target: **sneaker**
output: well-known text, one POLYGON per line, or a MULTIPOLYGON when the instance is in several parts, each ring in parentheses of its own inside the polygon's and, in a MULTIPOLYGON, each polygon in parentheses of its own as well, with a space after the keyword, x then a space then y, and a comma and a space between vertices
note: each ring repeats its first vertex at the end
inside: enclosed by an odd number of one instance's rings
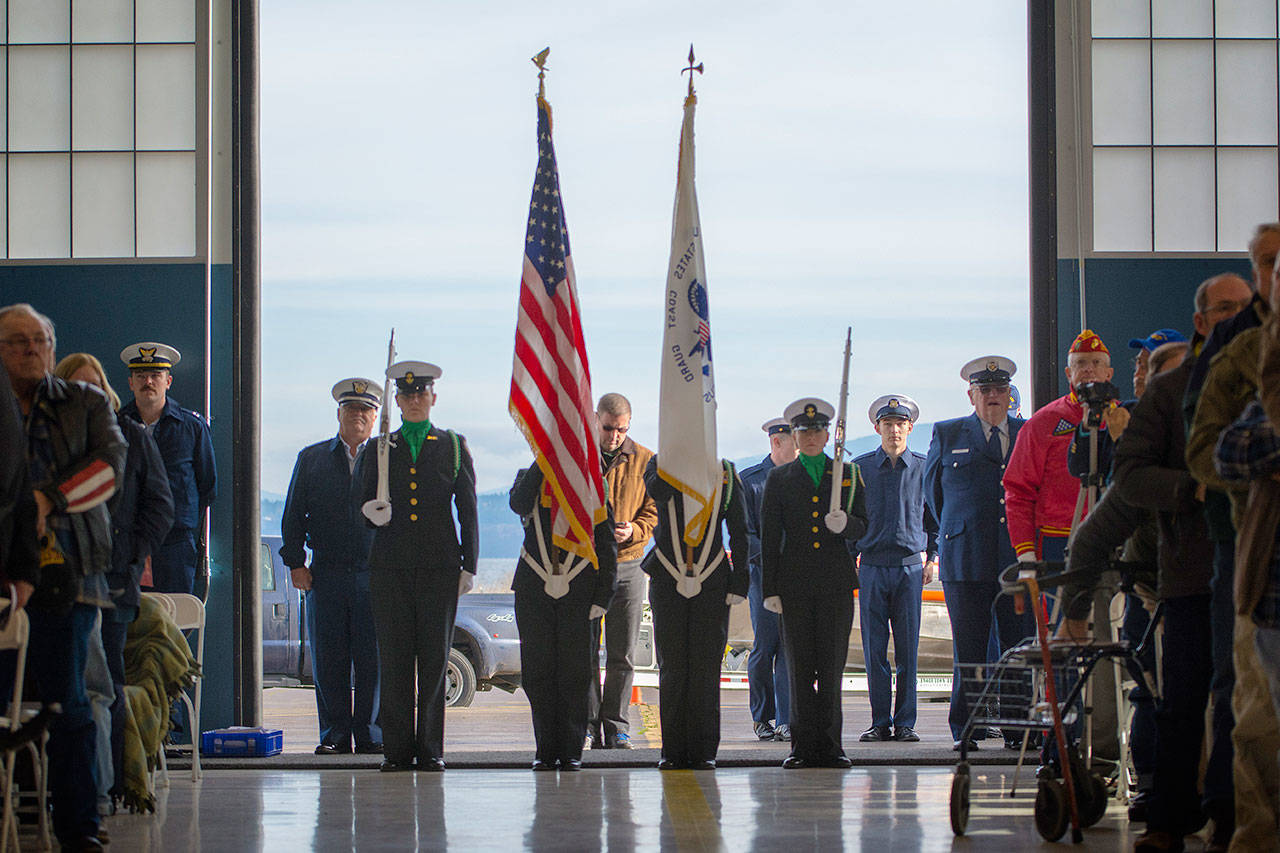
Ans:
POLYGON ((759 721, 754 723, 753 728, 755 734, 759 740, 764 741, 773 740, 776 732, 773 726, 767 721, 759 721))
POLYGON ((614 735, 608 737, 608 748, 628 750, 632 749, 629 734, 620 732, 614 735))
POLYGON ((892 733, 889 726, 878 726, 872 725, 862 733, 859 739, 862 742, 880 742, 889 741, 893 739, 892 733))
POLYGON ((785 724, 775 726, 774 733, 774 741, 781 742, 791 742, 791 733, 789 725, 785 724))

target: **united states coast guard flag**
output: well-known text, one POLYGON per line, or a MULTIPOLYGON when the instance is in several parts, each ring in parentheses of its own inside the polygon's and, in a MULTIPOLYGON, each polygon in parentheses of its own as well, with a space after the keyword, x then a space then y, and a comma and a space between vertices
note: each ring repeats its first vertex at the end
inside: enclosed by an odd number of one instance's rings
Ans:
POLYGON ((723 476, 717 452, 715 412, 716 404, 709 309, 704 259, 694 179, 694 116, 697 96, 690 94, 685 101, 681 138, 670 257, 667 280, 660 385, 658 474, 683 494, 685 527, 681 534, 687 546, 701 543, 723 476))
POLYGON ((509 403, 509 412, 526 437, 550 491, 554 544, 598 567, 592 530, 606 517, 601 459, 592 426, 594 414, 588 364, 551 133, 551 110, 545 98, 537 98, 538 162, 528 217, 509 403))

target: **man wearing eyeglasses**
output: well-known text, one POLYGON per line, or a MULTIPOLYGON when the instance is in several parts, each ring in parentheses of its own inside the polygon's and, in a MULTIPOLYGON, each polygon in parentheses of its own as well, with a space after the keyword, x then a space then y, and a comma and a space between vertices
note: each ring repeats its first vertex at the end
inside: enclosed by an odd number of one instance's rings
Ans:
POLYGON ((155 342, 140 342, 125 348, 119 356, 129 370, 129 385, 135 399, 120 409, 120 414, 138 422, 155 439, 165 464, 174 503, 174 523, 162 545, 153 555, 151 590, 168 593, 192 593, 200 554, 198 541, 206 513, 216 494, 215 462, 209 424, 202 415, 179 405, 168 393, 173 381, 171 369, 179 363, 182 355, 174 347, 155 342))
MULTIPOLYGON (((639 633, 646 583, 640 565, 657 519, 656 505, 646 492, 643 480, 644 467, 655 454, 627 436, 632 416, 630 403, 622 394, 608 392, 599 399, 596 412, 604 475, 615 522, 614 536, 617 546, 617 587, 603 624, 606 655, 606 670, 603 689, 595 676, 589 700, 587 747, 630 749, 628 708, 634 677, 633 653, 639 633)), ((601 630, 598 621, 594 631, 593 661, 598 659, 601 630)))
MULTIPOLYGON (((957 665, 985 663, 992 623, 992 603, 998 601, 995 618, 1002 651, 1022 639, 1027 632, 1027 620, 1014 614, 1012 598, 999 596, 999 572, 1016 559, 1009 536, 1001 479, 1024 420, 1010 415, 1010 380, 1017 367, 1011 359, 995 355, 974 359, 962 368, 961 377, 969 383, 968 395, 975 413, 935 424, 925 468, 924 489, 927 503, 939 525, 938 545, 940 570, 953 637, 953 658, 957 668, 954 676, 949 722, 957 749, 968 716, 957 665)), ((968 749, 978 748, 971 739, 968 749)), ((985 729, 973 734, 986 736, 985 729)))

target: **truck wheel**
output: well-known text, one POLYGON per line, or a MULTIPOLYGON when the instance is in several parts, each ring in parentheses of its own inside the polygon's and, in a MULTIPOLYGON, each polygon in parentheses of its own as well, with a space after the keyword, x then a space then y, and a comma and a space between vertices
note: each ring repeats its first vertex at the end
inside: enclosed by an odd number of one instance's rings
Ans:
POLYGON ((465 707, 470 705, 475 694, 477 681, 474 669, 466 655, 460 649, 452 648, 449 654, 446 675, 446 688, 445 701, 446 707, 465 707))

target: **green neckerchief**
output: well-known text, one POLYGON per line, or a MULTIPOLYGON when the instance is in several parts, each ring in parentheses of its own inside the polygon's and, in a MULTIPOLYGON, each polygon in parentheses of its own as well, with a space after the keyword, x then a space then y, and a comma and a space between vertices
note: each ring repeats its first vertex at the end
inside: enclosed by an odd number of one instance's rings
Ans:
POLYGON ((402 421, 401 432, 407 443, 411 452, 412 460, 416 463, 422 445, 431 427, 429 420, 421 422, 402 421))
POLYGON ((812 456, 801 453, 799 457, 802 465, 809 474, 816 488, 820 483, 827 464, 828 457, 824 453, 812 456))

